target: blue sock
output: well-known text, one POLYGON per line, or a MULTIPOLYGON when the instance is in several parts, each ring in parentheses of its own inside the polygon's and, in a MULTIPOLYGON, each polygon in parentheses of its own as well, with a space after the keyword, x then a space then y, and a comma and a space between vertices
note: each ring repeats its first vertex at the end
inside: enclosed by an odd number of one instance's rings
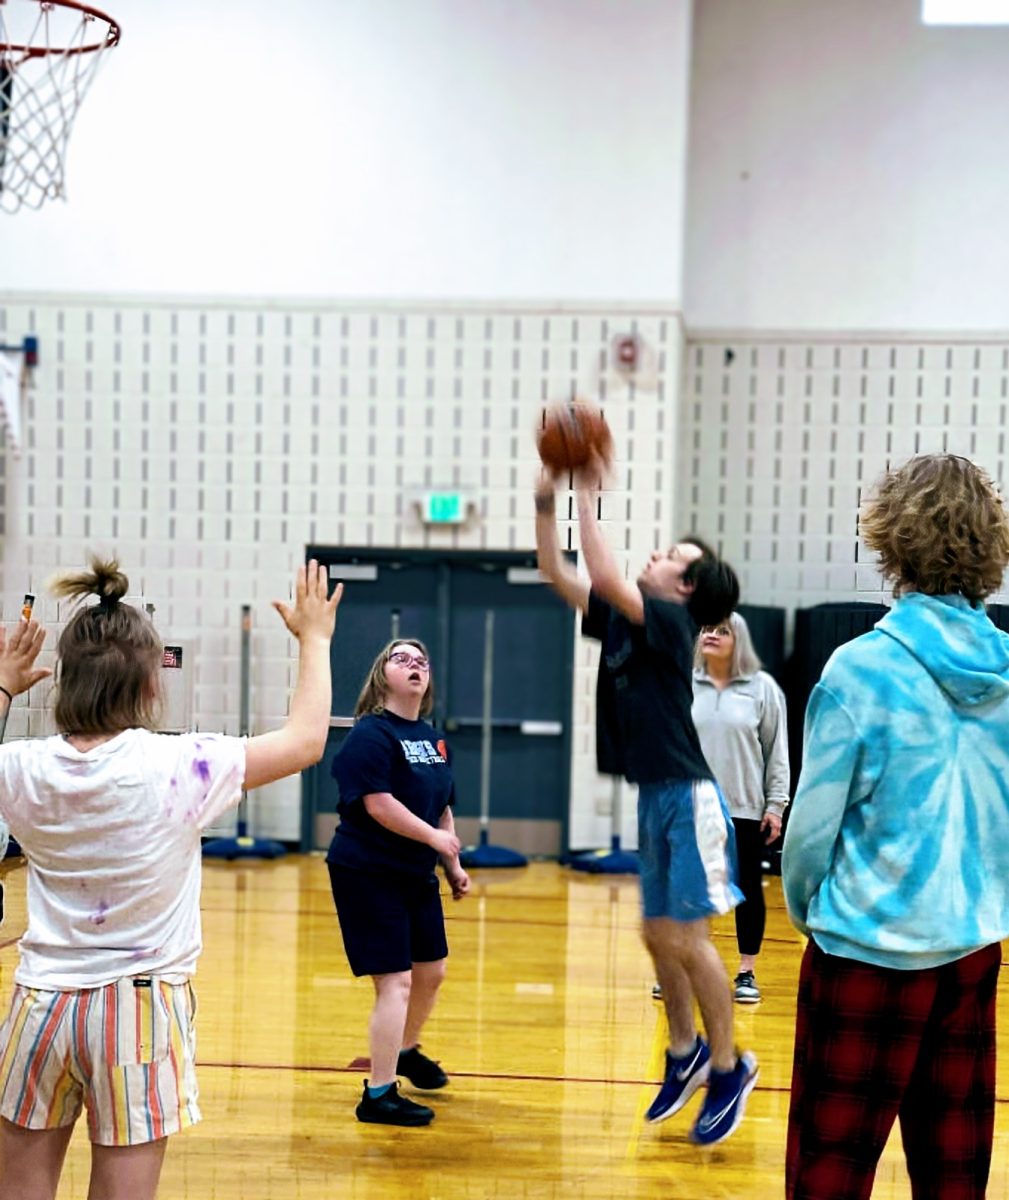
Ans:
POLYGON ((392 1083, 381 1085, 382 1086, 374 1087, 367 1085, 367 1091, 369 1098, 375 1099, 379 1098, 388 1092, 393 1087, 392 1083))

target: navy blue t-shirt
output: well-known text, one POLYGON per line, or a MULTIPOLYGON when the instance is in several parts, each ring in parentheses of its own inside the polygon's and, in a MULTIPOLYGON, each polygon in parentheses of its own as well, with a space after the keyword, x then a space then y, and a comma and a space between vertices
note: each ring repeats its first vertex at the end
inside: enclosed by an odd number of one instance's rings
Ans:
POLYGON ((693 699, 693 654, 697 628, 684 605, 644 596, 644 625, 636 625, 591 591, 588 609, 582 620, 582 633, 602 642, 597 688, 597 765, 601 772, 622 776, 632 783, 657 783, 666 780, 704 780, 714 778, 703 754, 691 714, 693 699))
POLYGON ((420 876, 433 873, 437 860, 437 852, 424 843, 399 835, 381 825, 368 814, 363 796, 387 792, 418 817, 436 829, 445 807, 454 802, 454 786, 448 749, 437 731, 424 720, 410 721, 387 711, 361 717, 350 731, 334 759, 331 769, 340 791, 338 810, 341 818, 327 854, 327 863, 355 869, 406 871, 420 876))

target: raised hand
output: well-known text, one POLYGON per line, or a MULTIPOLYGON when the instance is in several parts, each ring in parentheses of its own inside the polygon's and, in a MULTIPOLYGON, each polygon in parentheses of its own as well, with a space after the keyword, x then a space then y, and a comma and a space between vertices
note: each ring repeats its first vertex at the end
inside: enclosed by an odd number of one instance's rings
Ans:
POLYGON ((318 636, 327 641, 331 640, 335 628, 336 612, 343 595, 343 583, 338 583, 332 595, 327 598, 328 580, 326 569, 313 559, 307 565, 298 567, 295 586, 295 601, 293 609, 279 601, 274 601, 273 606, 280 615, 290 633, 300 640, 306 637, 318 636))
POLYGON ((612 464, 596 450, 591 450, 587 464, 574 472, 574 482, 577 490, 593 494, 597 493, 612 476, 612 464))
POLYGON ((36 668, 34 664, 42 648, 45 637, 45 629, 33 619, 28 621, 20 620, 8 636, 0 626, 0 687, 12 696, 20 694, 53 673, 49 668, 36 668))

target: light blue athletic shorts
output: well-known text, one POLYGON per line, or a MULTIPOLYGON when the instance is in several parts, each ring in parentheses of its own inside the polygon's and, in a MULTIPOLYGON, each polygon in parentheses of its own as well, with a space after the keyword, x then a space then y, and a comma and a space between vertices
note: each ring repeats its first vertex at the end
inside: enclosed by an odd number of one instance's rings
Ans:
POLYGON ((663 917, 685 922, 728 913, 745 899, 739 887, 735 835, 729 811, 717 785, 711 780, 669 781, 639 785, 638 803, 640 874, 643 915, 646 919, 663 917))

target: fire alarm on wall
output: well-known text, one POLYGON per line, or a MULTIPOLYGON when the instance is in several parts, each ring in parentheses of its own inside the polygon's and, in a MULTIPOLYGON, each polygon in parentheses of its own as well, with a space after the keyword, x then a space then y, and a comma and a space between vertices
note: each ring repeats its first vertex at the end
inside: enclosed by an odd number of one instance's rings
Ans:
POLYGON ((639 365, 641 352, 641 343, 637 334, 621 334, 614 338, 613 355, 616 366, 621 370, 627 372, 636 371, 639 365))

